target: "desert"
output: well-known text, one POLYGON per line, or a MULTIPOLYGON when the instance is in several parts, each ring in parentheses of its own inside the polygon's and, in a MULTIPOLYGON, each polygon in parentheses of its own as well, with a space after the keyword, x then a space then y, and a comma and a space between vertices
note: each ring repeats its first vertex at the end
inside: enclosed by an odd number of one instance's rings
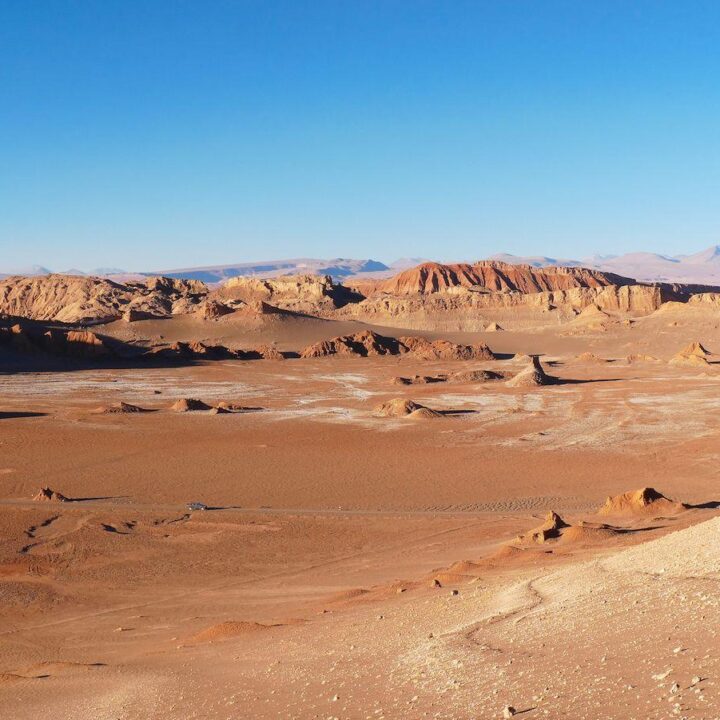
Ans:
POLYGON ((720 2, 699 1, 405 0, 5 0, 0 3, 0 720, 720 720, 720 2))
POLYGON ((128 284, 67 276, 11 277, 1 281, 0 585, 2 596, 0 695, 7 717, 182 718, 359 717, 714 717, 717 706, 716 602, 718 517, 716 482, 720 330, 713 291, 678 285, 667 287, 572 268, 552 270, 483 262, 476 274, 434 264, 353 288, 326 277, 291 276, 207 286, 160 279, 128 284), (205 312, 216 301, 228 311, 205 312))

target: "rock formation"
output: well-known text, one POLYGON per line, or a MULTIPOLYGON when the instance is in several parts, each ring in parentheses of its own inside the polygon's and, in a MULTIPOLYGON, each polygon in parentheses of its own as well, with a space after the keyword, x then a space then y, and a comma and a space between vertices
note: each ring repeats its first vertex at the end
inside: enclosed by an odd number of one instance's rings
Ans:
POLYGON ((295 275, 264 279, 245 277, 232 278, 213 293, 213 297, 222 302, 230 300, 248 303, 263 302, 282 309, 300 313, 317 314, 328 313, 351 302, 356 302, 362 298, 348 288, 333 281, 330 276, 295 275))
POLYGON ((684 504, 669 499, 653 488, 646 487, 635 491, 631 491, 612 497, 608 497, 605 503, 598 511, 598 515, 621 515, 674 514, 687 508, 684 504))
POLYGON ((400 354, 404 351, 399 341, 394 338, 386 337, 371 331, 363 331, 353 335, 341 336, 314 344, 304 349, 301 353, 301 357, 306 358, 324 357, 332 355, 369 356, 392 355, 400 354))
POLYGON ((544 543, 547 540, 559 537, 561 530, 569 527, 569 524, 564 521, 556 512, 550 511, 541 525, 522 535, 518 536, 517 541, 522 542, 544 543))
POLYGON ((342 336, 314 344, 301 351, 301 357, 306 358, 325 357, 334 355, 363 356, 399 355, 410 354, 418 359, 431 360, 491 360, 496 357, 486 345, 480 344, 472 346, 460 345, 444 340, 431 341, 420 337, 405 337, 395 338, 383 336, 371 331, 363 331, 354 335, 342 336))
POLYGON ((100 407, 96 412, 103 414, 132 414, 149 412, 146 409, 126 402, 121 401, 117 403, 107 406, 100 407))
POLYGON ((551 267, 537 268, 527 265, 512 265, 495 261, 481 261, 473 264, 453 264, 447 265, 431 262, 418 265, 376 285, 376 291, 392 295, 436 293, 459 287, 468 288, 481 288, 496 292, 509 291, 526 294, 577 288, 593 288, 629 285, 635 283, 632 279, 588 269, 571 267, 551 267))
POLYGON ((708 365, 708 359, 710 354, 704 346, 698 342, 693 342, 684 348, 674 356, 670 361, 671 364, 686 365, 699 365, 703 366, 708 365))
POLYGON ((196 281, 175 280, 168 278, 151 278, 144 282, 117 283, 107 279, 82 276, 52 275, 25 277, 13 276, 0 280, 0 313, 26 319, 88 325, 105 323, 122 318, 127 310, 132 310, 131 318, 150 317, 166 317, 181 311, 187 311, 207 294, 207 287, 196 281))
POLYGON ((437 417, 439 413, 411 400, 400 398, 396 398, 381 404, 376 407, 373 413, 376 417, 386 417, 390 418, 405 417, 428 418, 437 417))
POLYGON ((63 502, 67 502, 69 499, 61 493, 58 492, 49 487, 43 487, 31 498, 36 501, 63 502))
POLYGON ((557 379, 546 374, 538 356, 533 356, 529 365, 522 371, 506 382, 507 387, 518 387, 522 388, 548 385, 556 383, 557 379))
POLYGON ((200 400, 189 398, 181 398, 171 405, 170 410, 181 413, 196 411, 206 411, 211 410, 211 406, 200 400))

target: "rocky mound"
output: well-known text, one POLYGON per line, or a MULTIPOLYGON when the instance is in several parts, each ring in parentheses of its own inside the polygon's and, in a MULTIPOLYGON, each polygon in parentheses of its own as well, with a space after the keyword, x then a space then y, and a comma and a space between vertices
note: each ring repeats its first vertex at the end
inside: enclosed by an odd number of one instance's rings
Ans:
POLYGON ((0 280, 0 313, 21 318, 77 324, 93 324, 104 323, 119 319, 130 309, 136 313, 136 317, 165 317, 182 312, 189 312, 208 294, 205 284, 195 281, 175 280, 168 278, 151 278, 144 282, 117 283, 104 278, 51 274, 44 276, 23 277, 13 276, 0 280))
POLYGON ((593 523, 581 522, 575 526, 564 521, 557 513, 550 511, 541 525, 517 537, 515 542, 521 545, 536 544, 543 544, 549 541, 556 541, 562 544, 587 543, 601 542, 616 537, 620 531, 616 528, 600 523, 593 523))
POLYGON ((192 360, 196 359, 215 360, 221 359, 244 358, 245 353, 241 352, 237 352, 223 345, 208 345, 200 341, 192 341, 188 342, 178 341, 169 345, 154 347, 148 350, 144 355, 149 358, 160 358, 180 360, 192 360))
POLYGON ((693 342, 676 354, 670 361, 671 364, 708 365, 708 359, 711 354, 700 342, 693 342))
POLYGON ((76 354, 84 356, 92 355, 97 356, 107 355, 111 352, 106 342, 96 334, 87 330, 71 330, 64 334, 64 341, 67 351, 71 354, 76 354))
POLYGON ((212 407, 201 400, 189 398, 181 398, 171 405, 170 410, 181 413, 196 411, 207 411, 212 409, 212 407))
POLYGON ((335 355, 354 356, 362 356, 403 355, 408 354, 423 360, 493 360, 495 356, 486 344, 481 344, 470 346, 457 344, 444 340, 431 341, 425 338, 408 336, 397 339, 380 335, 372 331, 363 331, 352 335, 342 336, 316 343, 304 349, 299 356, 303 358, 315 358, 335 355))
POLYGON ((226 315, 232 314, 235 311, 230 306, 213 299, 211 299, 202 304, 200 312, 203 319, 210 320, 216 320, 226 315))
POLYGON ((281 309, 298 313, 317 314, 324 314, 349 303, 360 301, 362 297, 345 286, 335 283, 330 276, 308 275, 290 275, 264 279, 249 277, 238 277, 229 279, 223 286, 213 293, 213 297, 222 302, 229 300, 240 300, 246 303, 264 302, 281 309))
POLYGON ((104 406, 95 411, 104 414, 129 414, 150 412, 147 409, 128 403, 121 401, 120 402, 109 406, 104 406))
POLYGON ((401 376, 393 378, 391 382, 397 385, 408 385, 429 384, 446 382, 448 378, 444 375, 431 376, 423 375, 416 375, 411 377, 405 377, 401 376))
POLYGON ((35 501, 64 502, 70 501, 67 497, 49 487, 43 487, 31 498, 35 501))
POLYGON ((341 336, 314 344, 304 349, 299 355, 303 358, 315 358, 335 355, 356 356, 369 357, 367 356, 397 355, 403 352, 401 344, 397 339, 383 336, 371 331, 363 331, 352 335, 341 336))
POLYGON ((579 362, 590 363, 603 364, 609 361, 598 356, 591 352, 583 352, 574 358, 579 362))
POLYGON ((502 373, 490 370, 468 370, 455 372, 448 374, 440 374, 432 376, 424 375, 417 375, 410 377, 394 377, 391 383, 399 385, 416 385, 440 383, 444 382, 453 383, 483 383, 502 379, 506 376, 502 373))
POLYGON ((497 332, 502 331, 505 329, 496 322, 492 322, 486 326, 485 331, 488 332, 497 332))
POLYGON ((476 345, 461 345, 445 340, 438 340, 430 341, 422 337, 400 337, 399 341, 405 352, 410 353, 419 359, 428 360, 494 360, 495 356, 487 345, 480 343, 476 345))
POLYGON ((396 398, 381 404, 376 407, 373 413, 376 417, 403 417, 414 416, 419 418, 428 417, 438 417, 438 413, 414 401, 401 398, 396 398))
POLYGON ((635 491, 630 491, 613 497, 609 496, 604 504, 598 511, 598 515, 645 515, 674 514, 687 509, 686 505, 669 499, 653 488, 646 487, 635 491))
POLYGON ((611 526, 599 523, 593 523, 581 522, 577 525, 573 525, 566 528, 561 534, 559 541, 562 544, 571 544, 594 543, 606 541, 617 537, 621 531, 611 526))
POLYGON ((249 412, 260 408, 253 408, 241 405, 234 403, 230 403, 226 401, 220 401, 213 409, 220 412, 233 413, 238 413, 249 412))
POLYGON ((562 530, 570 526, 554 511, 550 511, 541 525, 522 535, 518 536, 517 541, 522 542, 544 543, 547 540, 559 537, 562 530))
POLYGON ((45 353, 60 356, 67 356, 81 358, 101 358, 113 355, 115 351, 109 341, 88 330, 74 330, 54 329, 46 330, 41 326, 16 323, 9 327, 0 327, 0 343, 22 353, 45 353))
POLYGON ((468 370, 466 371, 460 371, 452 373, 447 377, 447 381, 453 383, 484 383, 504 379, 505 375, 503 373, 491 370, 468 370))
POLYGON ((255 351, 260 355, 261 359, 270 360, 285 360, 285 355, 279 350, 275 346, 266 344, 258 347, 255 351))
POLYGON ((518 387, 523 388, 550 385, 556 383, 558 379, 546 374, 537 356, 533 356, 530 365, 505 383, 509 387, 518 387))
POLYGON ((424 294, 446 292, 454 288, 482 288, 491 291, 511 291, 525 294, 552 291, 568 290, 574 288, 593 288, 630 285, 634 283, 632 279, 588 269, 571 267, 551 267, 537 268, 527 265, 512 265, 495 261, 482 261, 474 264, 443 264, 431 262, 424 263, 377 284, 377 291, 393 295, 414 294, 424 294))

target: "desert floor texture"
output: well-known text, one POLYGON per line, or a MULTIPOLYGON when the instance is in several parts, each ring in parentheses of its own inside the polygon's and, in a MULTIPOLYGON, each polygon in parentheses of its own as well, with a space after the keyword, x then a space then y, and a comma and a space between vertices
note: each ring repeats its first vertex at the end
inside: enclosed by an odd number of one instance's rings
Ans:
MULTIPOLYGON (((596 330, 571 324, 480 333, 423 333, 458 343, 486 342, 498 356, 493 360, 422 360, 408 356, 298 358, 282 360, 198 360, 185 364, 14 369, 0 375, 0 717, 15 720, 90 718, 101 720, 234 718, 439 718, 708 719, 720 717, 720 444, 720 363, 667 362, 694 340, 720 352, 720 323, 673 316, 674 309, 596 330), (513 386, 505 381, 527 367, 528 359, 516 355, 537 354, 554 384, 513 386), (502 380, 402 383, 394 378, 432 377, 478 370, 497 371, 502 380), (233 412, 172 410, 182 398, 229 404, 233 412), (400 407, 408 400, 428 410, 395 417, 377 408, 400 407), (34 499, 41 487, 64 495, 65 501, 34 499), (123 402, 148 412, 114 412, 123 402)), ((263 340, 290 349, 367 327, 395 337, 409 332, 346 321, 300 321, 263 329, 222 331, 239 342, 263 340)), ((122 339, 132 330, 171 339, 206 338, 209 321, 180 319, 108 324, 103 331, 122 339)))

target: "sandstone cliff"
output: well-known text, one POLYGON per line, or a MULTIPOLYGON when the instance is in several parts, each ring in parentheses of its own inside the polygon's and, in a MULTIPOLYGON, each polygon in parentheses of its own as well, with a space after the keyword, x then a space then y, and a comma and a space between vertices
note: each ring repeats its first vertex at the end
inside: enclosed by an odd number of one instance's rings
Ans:
POLYGON ((336 283, 328 276, 299 275, 264 279, 241 277, 230 279, 211 295, 220 302, 239 301, 249 304, 263 302, 281 309, 300 313, 315 314, 328 313, 351 302, 356 302, 363 298, 341 284, 336 283))
POLYGON ((205 285, 196 281, 175 280, 167 278, 151 278, 144 282, 117 283, 106 279, 52 274, 45 276, 24 277, 14 276, 0 280, 0 314, 35 320, 76 324, 97 324, 109 322, 120 318, 127 312, 132 317, 164 317, 174 314, 192 311, 203 299, 207 293, 205 285))
POLYGON ((513 265, 491 261, 483 261, 472 264, 453 264, 425 263, 400 273, 393 277, 375 284, 374 291, 394 295, 439 293, 455 287, 470 288, 484 288, 494 292, 511 291, 525 293, 533 293, 584 288, 593 288, 629 285, 634 283, 633 279, 583 268, 567 267, 551 267, 537 268, 527 265, 513 265))
POLYGON ((456 287, 446 292, 391 295, 385 294, 372 295, 360 303, 349 305, 338 311, 340 315, 361 320, 368 323, 425 330, 468 331, 484 331, 489 322, 501 320, 509 324, 513 322, 539 322, 545 316, 548 323, 571 319, 586 308, 593 306, 605 311, 642 316, 650 314, 674 296, 658 286, 631 285, 611 286, 598 287, 577 287, 566 290, 527 293, 517 292, 485 292, 456 287))

